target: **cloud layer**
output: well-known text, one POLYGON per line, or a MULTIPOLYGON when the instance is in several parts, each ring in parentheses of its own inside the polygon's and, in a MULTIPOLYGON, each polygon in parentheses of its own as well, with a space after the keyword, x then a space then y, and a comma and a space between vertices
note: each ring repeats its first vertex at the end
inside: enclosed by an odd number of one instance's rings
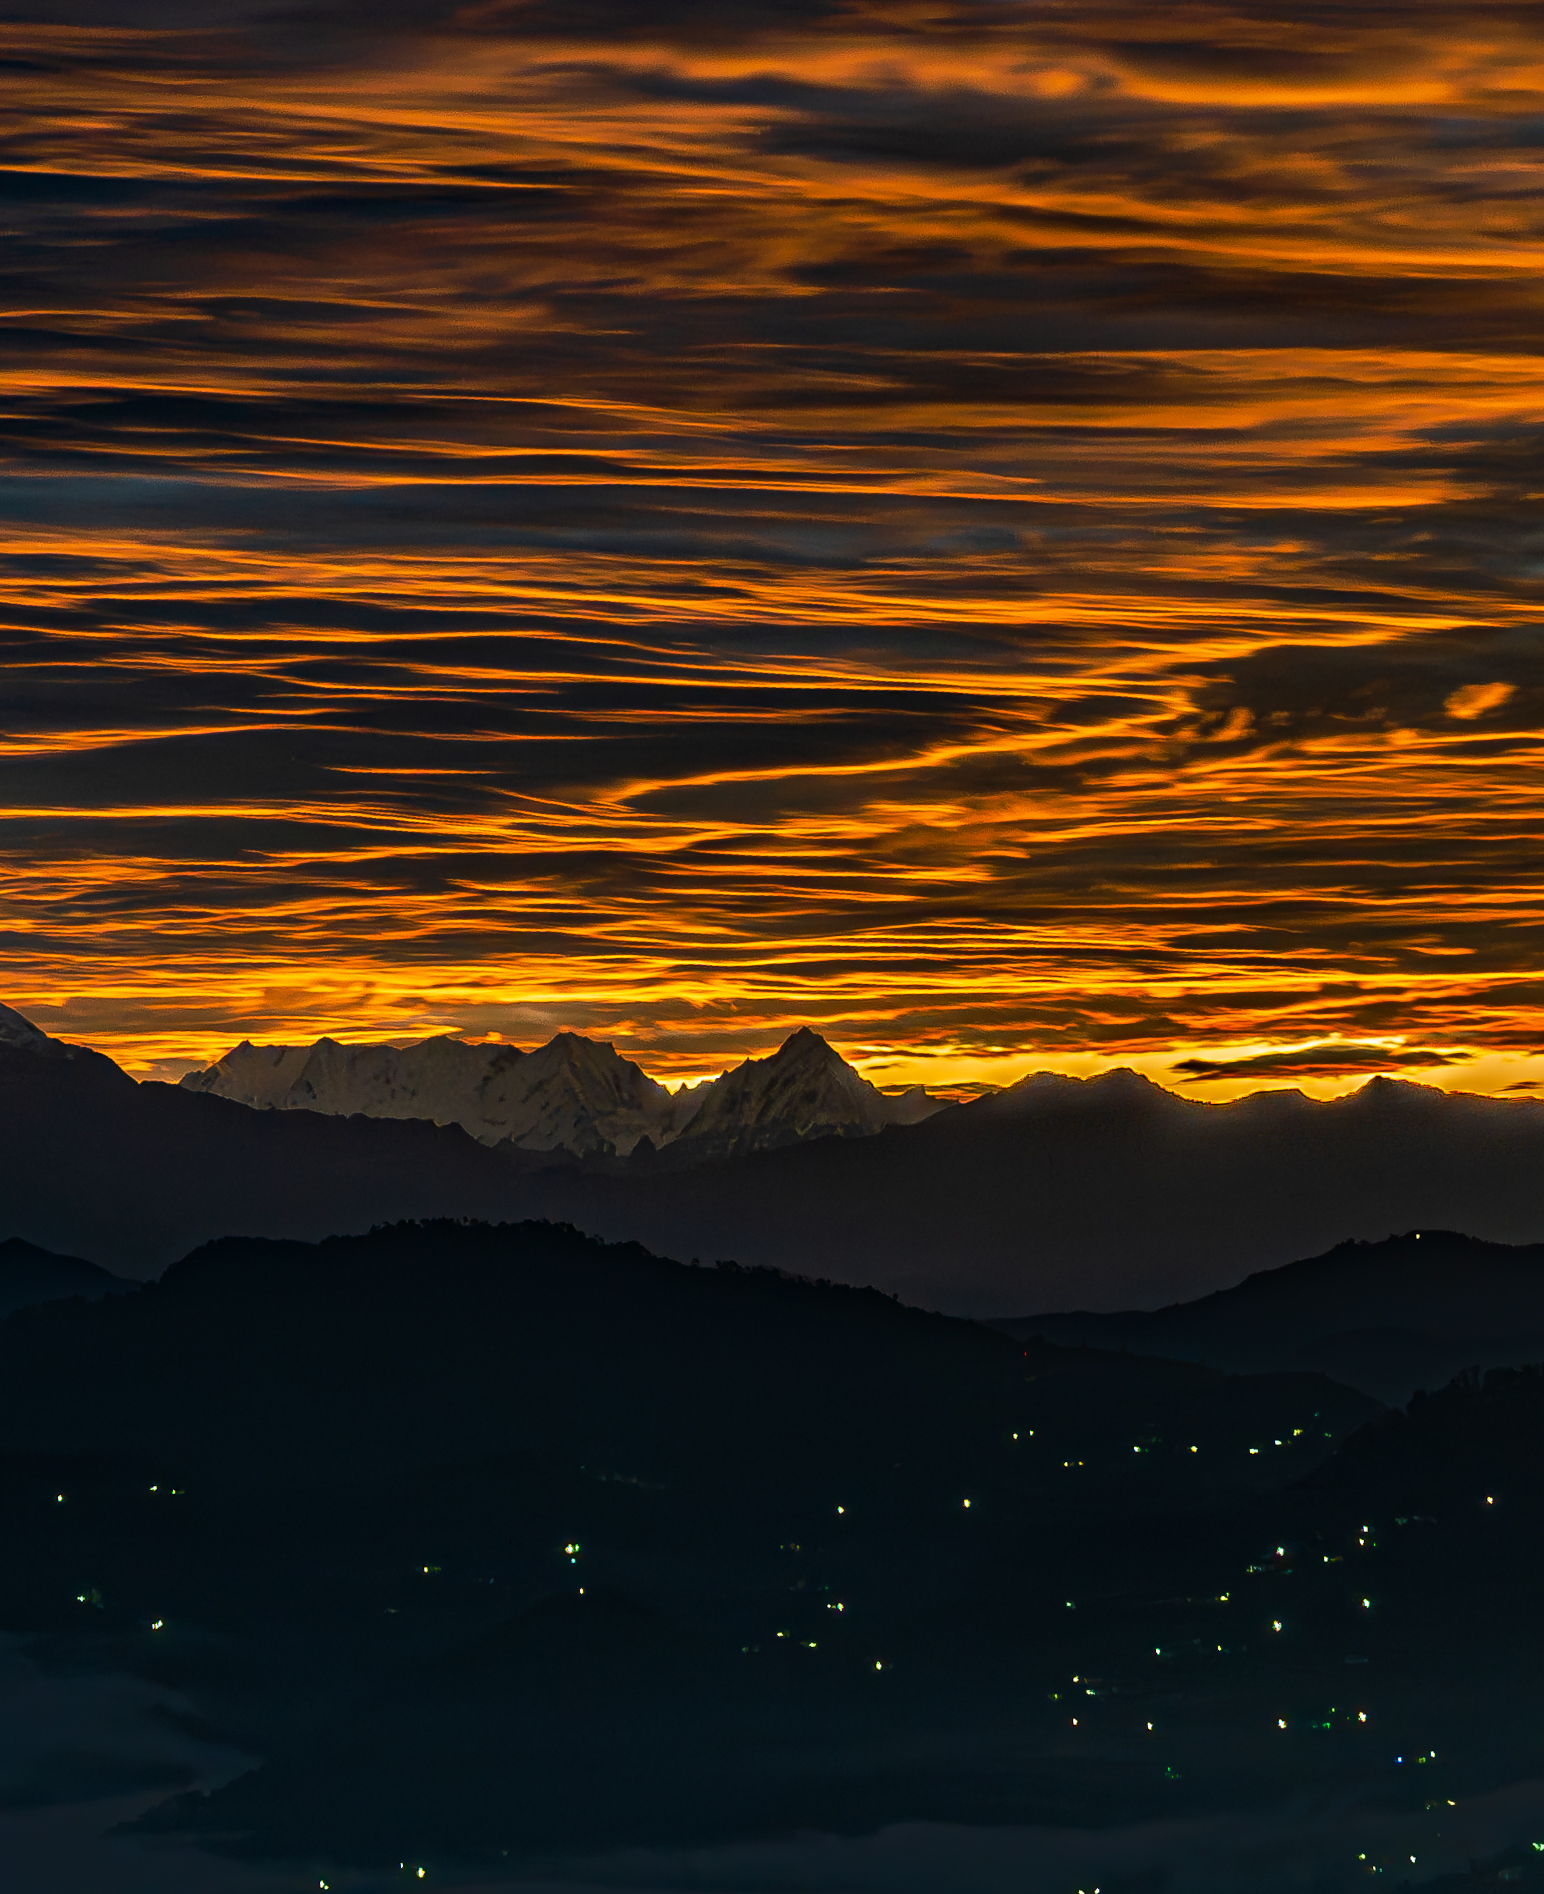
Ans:
POLYGON ((601 1030, 668 1073, 708 1070, 810 1018, 879 1076, 987 1076, 1000 1065, 1250 1057, 1336 1035, 1434 1048, 1471 1082, 1514 1082, 1540 1042, 1541 290, 1544 30, 1531 6, 888 3, 371 5, 216 9, 82 0, 0 28, 8 97, 0 432, 5 474, 2 934, 16 1005, 133 1059, 207 1057, 240 1037, 601 1030))

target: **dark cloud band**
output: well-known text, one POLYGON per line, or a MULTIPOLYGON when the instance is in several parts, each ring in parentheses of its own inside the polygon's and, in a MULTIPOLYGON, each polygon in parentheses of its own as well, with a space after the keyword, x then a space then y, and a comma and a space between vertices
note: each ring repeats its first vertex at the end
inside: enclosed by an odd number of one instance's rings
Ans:
POLYGON ((1534 234, 1543 53, 1529 9, 974 7, 357 8, 73 11, 0 30, 12 109, 0 146, 7 210, 0 414, 6 493, 1 921, 17 999, 51 1024, 145 1055, 210 1052, 235 1035, 510 1028, 537 1016, 611 1033, 691 1068, 812 1016, 870 1055, 1155 1057, 1170 1049, 1357 1034, 1524 1055, 1538 1042, 1540 372, 1534 234))

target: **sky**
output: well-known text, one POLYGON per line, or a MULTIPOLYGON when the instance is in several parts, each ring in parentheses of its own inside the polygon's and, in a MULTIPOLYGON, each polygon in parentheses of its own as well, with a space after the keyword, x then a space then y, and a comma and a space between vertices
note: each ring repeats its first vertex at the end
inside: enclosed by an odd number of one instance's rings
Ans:
POLYGON ((11 0, 0 19, 0 465, 0 999, 145 1073, 176 1074, 240 1041, 596 1034, 668 1080, 699 1077, 811 1023, 877 1082, 970 1087, 1127 1064, 1202 1099, 1287 1083, 1328 1096, 1381 1071, 1496 1093, 1544 1084, 1541 820, 1544 20, 1531 4, 1119 4, 1117 0, 296 0, 11 0))

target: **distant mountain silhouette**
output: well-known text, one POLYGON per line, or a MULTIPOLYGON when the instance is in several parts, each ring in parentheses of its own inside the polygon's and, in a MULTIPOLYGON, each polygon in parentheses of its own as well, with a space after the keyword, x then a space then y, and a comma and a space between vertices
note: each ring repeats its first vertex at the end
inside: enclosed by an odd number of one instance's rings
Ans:
POLYGON ((154 1274, 201 1241, 224 1234, 315 1236, 409 1216, 509 1214, 519 1196, 518 1159, 480 1147, 457 1127, 262 1111, 159 1083, 137 1084, 108 1058, 0 1020, 0 1231, 140 1277, 154 1274))
POLYGON ((566 1031, 532 1053, 504 1044, 470 1044, 445 1036, 409 1046, 347 1045, 325 1037, 309 1047, 239 1045, 206 1070, 185 1075, 180 1085, 263 1109, 296 1109, 459 1124, 482 1143, 510 1142, 527 1151, 565 1150, 580 1157, 629 1155, 645 1139, 650 1152, 680 1141, 685 1162, 778 1146, 817 1136, 873 1134, 887 1124, 916 1122, 941 1107, 919 1087, 895 1099, 873 1088, 816 1033, 802 1027, 769 1059, 745 1062, 719 1078, 672 1093, 610 1047, 566 1031))
MULTIPOLYGON (((0 1231, 134 1275, 150 1274, 201 1241, 227 1233, 312 1238, 410 1216, 543 1217, 675 1255, 770 1265, 883 1288, 917 1304, 981 1318, 1068 1308, 1131 1310, 1202 1295, 1353 1238, 1379 1240, 1402 1229, 1461 1229, 1502 1244, 1544 1240, 1544 1103, 1457 1095, 1381 1079, 1329 1104, 1275 1091, 1217 1107, 1178 1098, 1128 1072, 1086 1082, 1040 1075, 1004 1092, 869 1136, 814 1136, 785 1147, 692 1163, 690 1141, 621 1159, 480 1145, 456 1125, 253 1109, 188 1088, 134 1083, 105 1057, 46 1038, 22 1022, 0 1038, 0 1231)), ((755 1134, 759 1096, 782 1097, 781 1118, 829 1095, 831 1067, 796 1040, 780 1054, 727 1077, 742 1089, 744 1124, 755 1134)))
POLYGON ((75 1257, 54 1254, 18 1238, 0 1239, 0 1316, 30 1305, 72 1297, 91 1299, 122 1292, 138 1286, 132 1279, 116 1276, 94 1264, 75 1257))
POLYGON ((1505 1367, 1544 1361, 1544 1244, 1511 1248, 1436 1229, 1411 1233, 1379 1243, 1347 1242, 1318 1257, 1252 1275, 1236 1286, 1198 1300, 1153 1311, 1051 1314, 1002 1321, 995 1325, 1015 1336, 1199 1362, 1234 1373, 1294 1369, 1322 1371, 1391 1405, 1405 1405, 1415 1390, 1441 1388, 1466 1368, 1505 1367))
POLYGON ((1276 1090, 1217 1106, 1181 1099, 1127 1071, 1085 1081, 1039 1074, 1005 1091, 867 1139, 824 1140, 661 1175, 639 1165, 537 1178, 526 1201, 530 1212, 562 1218, 606 1237, 631 1236, 665 1252, 773 1264, 887 1288, 914 1302, 980 1317, 1041 1310, 1149 1307, 1211 1291, 1352 1238, 1378 1240, 1404 1229, 1461 1229, 1502 1244, 1544 1240, 1544 1103, 1462 1095, 1380 1078, 1334 1102, 1276 1090))

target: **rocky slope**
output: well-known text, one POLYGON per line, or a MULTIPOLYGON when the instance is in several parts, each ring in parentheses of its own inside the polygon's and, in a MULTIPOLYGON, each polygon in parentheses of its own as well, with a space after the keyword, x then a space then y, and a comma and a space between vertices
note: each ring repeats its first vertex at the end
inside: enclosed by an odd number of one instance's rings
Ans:
POLYGON ((700 1091, 700 1102, 675 1139, 672 1156, 682 1161, 698 1162, 776 1148, 821 1136, 870 1136, 888 1125, 918 1123, 941 1107, 919 1086, 898 1097, 888 1097, 866 1081, 817 1033, 801 1027, 769 1059, 747 1060, 700 1091))
POLYGON ((914 1123, 940 1107, 919 1088, 891 1099, 863 1080, 819 1035, 800 1029, 769 1059, 748 1061, 716 1080, 672 1093, 611 1047, 565 1031, 529 1054, 509 1045, 470 1044, 445 1036, 409 1046, 347 1045, 325 1038, 308 1047, 239 1045, 213 1066, 180 1081, 185 1089, 214 1094, 252 1107, 457 1123, 486 1145, 510 1142, 528 1151, 566 1150, 581 1157, 627 1156, 644 1141, 655 1151, 674 1144, 682 1161, 693 1162, 789 1144, 812 1137, 869 1135, 892 1123, 914 1123))
POLYGON ((564 1148, 582 1156, 624 1154, 647 1132, 661 1136, 671 1121, 672 1095, 612 1048, 564 1032, 531 1054, 504 1044, 471 1044, 446 1036, 401 1048, 390 1045, 346 1045, 325 1037, 311 1046, 255 1046, 245 1041, 205 1071, 184 1076, 184 1089, 212 1093, 253 1107, 456 1123, 486 1145, 510 1141, 525 1149, 544 1151, 564 1148))
POLYGON ((119 1085, 130 1086, 135 1082, 108 1057, 89 1048, 56 1039, 46 1034, 14 1009, 0 1005, 0 1073, 14 1072, 24 1077, 41 1070, 57 1078, 67 1073, 85 1088, 119 1085))

